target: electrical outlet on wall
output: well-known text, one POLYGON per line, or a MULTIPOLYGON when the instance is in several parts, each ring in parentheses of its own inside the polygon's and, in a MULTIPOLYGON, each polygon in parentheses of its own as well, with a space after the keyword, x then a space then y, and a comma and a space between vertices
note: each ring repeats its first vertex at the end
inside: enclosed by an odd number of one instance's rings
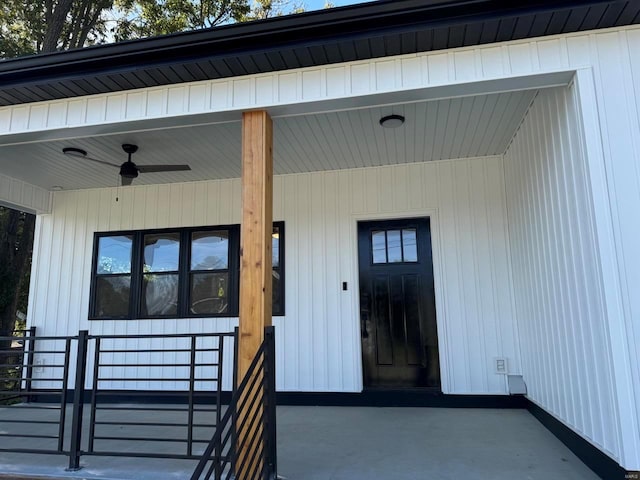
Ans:
POLYGON ((505 357, 495 357, 494 360, 494 373, 498 374, 502 374, 504 375, 508 374, 508 369, 507 358, 505 357))
POLYGON ((44 371, 45 364, 46 362, 44 358, 40 358, 35 360, 34 371, 36 373, 43 373, 44 371))

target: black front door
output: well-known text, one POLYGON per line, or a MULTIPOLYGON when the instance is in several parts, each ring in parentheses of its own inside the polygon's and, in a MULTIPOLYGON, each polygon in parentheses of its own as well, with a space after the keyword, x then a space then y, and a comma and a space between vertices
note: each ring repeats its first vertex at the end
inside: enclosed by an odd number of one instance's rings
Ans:
POLYGON ((365 387, 429 387, 440 388, 440 379, 433 274, 430 227, 429 218, 359 222, 358 228, 361 330, 365 387))

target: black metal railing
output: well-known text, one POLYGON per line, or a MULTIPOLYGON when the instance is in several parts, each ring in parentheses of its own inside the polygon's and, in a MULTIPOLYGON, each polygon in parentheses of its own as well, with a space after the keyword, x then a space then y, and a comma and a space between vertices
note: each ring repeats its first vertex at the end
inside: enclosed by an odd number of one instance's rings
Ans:
POLYGON ((32 354, 34 345, 33 338, 36 332, 36 327, 28 329, 15 329, 12 336, 0 337, 0 405, 4 405, 20 399, 22 393, 28 385, 23 384, 22 377, 31 378, 33 359, 32 354))
MULTIPOLYGON (((65 443, 65 434, 67 413, 69 369, 71 357, 78 340, 77 336, 56 337, 36 335, 35 326, 21 335, 0 338, 3 345, 12 345, 11 349, 15 355, 10 362, 17 362, 13 374, 5 373, 3 388, 0 392, 4 407, 0 409, 0 423, 3 427, 0 437, 0 451, 26 453, 68 454, 69 450, 65 443), (54 403, 37 403, 39 397, 53 395, 58 400, 54 403), (36 345, 38 354, 46 355, 49 363, 36 362, 36 345), (19 444, 20 439, 28 439, 23 446, 19 444), (12 441, 11 447, 7 446, 7 441, 12 441), (9 379, 14 381, 13 388, 10 384, 9 379)), ((11 354, 5 349, 1 349, 0 354, 11 354)), ((4 355, 5 363, 9 357, 4 355)))
POLYGON ((233 352, 233 333, 208 334, 130 335, 101 335, 88 337, 89 342, 93 341, 92 396, 87 450, 82 454, 110 456, 139 456, 163 458, 198 459, 220 420, 223 376, 223 361, 225 349, 233 352), (154 405, 143 404, 139 399, 150 397, 152 391, 154 405), (162 427, 168 436, 157 436, 157 427, 162 427), (116 391, 120 404, 114 405, 111 400, 116 391), (170 339, 173 346, 167 348, 161 344, 170 339), (131 411, 136 411, 136 419, 131 418, 131 411), (114 386, 126 388, 114 390, 114 386), (111 433, 117 428, 117 435, 111 433))
POLYGON ((61 454, 69 457, 69 470, 80 469, 80 457, 87 455, 200 459, 222 421, 222 389, 225 358, 232 361, 234 373, 237 359, 235 333, 142 335, 90 335, 84 330, 76 336, 53 337, 35 335, 34 329, 24 336, 0 337, 3 344, 12 346, 0 351, 16 359, 7 362, 11 368, 11 389, 0 389, 0 398, 11 399, 12 405, 0 406, 0 451, 7 452, 61 454))
POLYGON ((212 478, 216 480, 259 480, 277 479, 276 419, 275 374, 275 341, 273 327, 267 327, 264 340, 240 384, 234 391, 231 401, 220 421, 216 430, 190 480, 208 480, 212 478))

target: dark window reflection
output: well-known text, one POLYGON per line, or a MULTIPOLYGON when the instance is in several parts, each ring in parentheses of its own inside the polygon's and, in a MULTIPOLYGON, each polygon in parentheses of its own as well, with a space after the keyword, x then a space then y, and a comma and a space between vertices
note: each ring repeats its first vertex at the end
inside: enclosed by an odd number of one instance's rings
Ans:
POLYGON ((228 273, 195 273, 191 275, 190 296, 190 312, 193 314, 212 314, 227 313, 229 306, 228 291, 229 277, 228 273))
POLYGON ((160 274, 148 273, 143 276, 143 284, 142 313, 146 316, 173 316, 177 315, 178 292, 178 274, 160 274))
POLYGON ((126 316, 129 312, 129 305, 131 277, 128 275, 109 275, 96 278, 95 315, 102 317, 117 317, 126 316))

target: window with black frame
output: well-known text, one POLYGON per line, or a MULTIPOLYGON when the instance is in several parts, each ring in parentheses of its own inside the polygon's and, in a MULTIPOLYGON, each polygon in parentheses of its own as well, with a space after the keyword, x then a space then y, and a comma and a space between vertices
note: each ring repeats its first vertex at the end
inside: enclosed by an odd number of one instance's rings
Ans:
POLYGON ((197 231, 191 233, 190 265, 189 280, 189 313, 198 315, 209 314, 224 314, 229 312, 229 288, 230 282, 229 259, 229 231, 197 231))
MULTIPOLYGON (((200 317, 222 317, 237 316, 238 312, 240 230, 238 225, 223 227, 205 227, 157 230, 96 233, 95 238, 89 319, 177 318, 200 317)), ((273 291, 273 315, 279 316, 284 315, 284 222, 275 222, 272 233, 273 291)))
POLYGON ((93 301, 93 315, 108 318, 120 318, 127 317, 130 313, 130 304, 132 277, 132 258, 134 235, 128 234, 99 237, 96 243, 94 256, 93 301))

